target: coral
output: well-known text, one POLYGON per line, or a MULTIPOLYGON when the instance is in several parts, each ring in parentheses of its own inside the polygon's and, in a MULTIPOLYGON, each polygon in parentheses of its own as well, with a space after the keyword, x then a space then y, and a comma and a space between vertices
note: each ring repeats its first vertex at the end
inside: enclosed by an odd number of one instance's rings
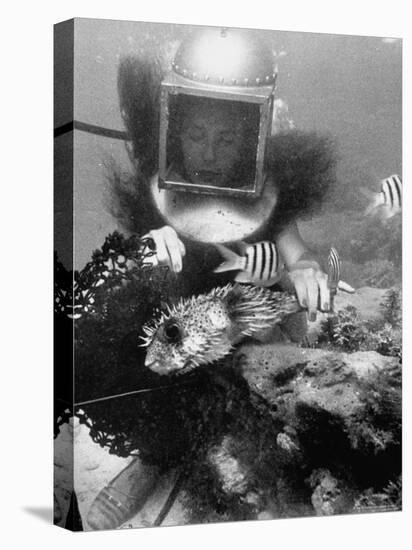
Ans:
MULTIPOLYGON (((251 391, 262 400, 261 406, 273 419, 279 430, 276 436, 276 450, 272 448, 271 455, 274 462, 272 474, 286 486, 290 486, 295 495, 300 494, 301 504, 310 502, 319 515, 350 512, 355 498, 372 486, 378 491, 401 472, 401 365, 396 357, 386 357, 374 351, 362 351, 346 353, 319 349, 297 348, 292 346, 256 345, 250 344, 239 349, 242 375, 248 383, 251 391), (319 475, 309 483, 313 491, 309 495, 302 490, 302 480, 311 477, 312 472, 329 472, 327 476, 319 475)), ((284 509, 289 517, 296 508, 286 493, 280 493, 273 480, 266 482, 278 499, 278 518, 284 509)), ((269 453, 270 446, 266 443, 263 451, 269 453)))
MULTIPOLYGON (((333 317, 329 317, 324 323, 323 328, 324 335, 326 335, 326 341, 329 341, 334 347, 343 351, 356 351, 361 349, 368 337, 368 331, 366 326, 360 319, 357 309, 352 306, 348 306, 343 310, 339 311, 337 315, 333 317)), ((321 334, 318 342, 324 341, 321 334)))
MULTIPOLYGON (((325 321, 317 349, 267 344, 242 346, 237 355, 173 381, 162 378, 144 368, 144 350, 138 346, 143 325, 156 314, 169 290, 167 273, 156 274, 144 265, 139 240, 129 240, 115 233, 95 255, 86 272, 75 275, 79 302, 65 310, 63 282, 58 289, 57 316, 66 319, 68 311, 74 318, 76 345, 76 415, 88 425, 92 439, 119 456, 139 455, 144 463, 158 465, 161 473, 176 467, 181 473, 185 504, 192 522, 202 522, 354 512, 377 509, 398 509, 401 505, 401 293, 395 288, 377 295, 375 305, 381 300, 380 314, 371 319, 364 319, 354 306, 347 307, 325 321), (137 256, 137 262, 127 263, 131 256, 137 256), (95 399, 113 396, 117 397, 100 401, 95 399)), ((72 281, 70 274, 61 273, 61 280, 68 284, 72 281)), ((58 419, 59 429, 69 413, 58 419)))
POLYGON ((401 324, 402 316, 402 293, 400 289, 393 288, 387 292, 381 305, 382 316, 385 322, 390 324, 393 328, 400 328, 401 324))
POLYGON ((319 346, 348 352, 373 350, 384 355, 398 357, 401 361, 402 345, 401 322, 402 315, 400 290, 394 288, 389 290, 385 295, 380 307, 380 317, 372 320, 363 319, 355 306, 348 306, 323 321, 317 343, 319 346))
MULTIPOLYGON (((107 238, 101 250, 94 252, 92 260, 82 272, 74 274, 76 285, 71 299, 70 292, 73 287, 73 275, 63 271, 56 280, 56 296, 60 298, 56 306, 56 326, 65 328, 65 334, 71 336, 74 321, 75 345, 75 414, 90 427, 90 436, 101 445, 109 447, 109 451, 122 457, 138 453, 144 461, 168 468, 192 452, 195 443, 200 445, 219 425, 219 419, 225 406, 225 397, 218 392, 205 374, 180 380, 178 384, 166 383, 144 367, 144 351, 139 345, 139 336, 143 335, 142 326, 156 314, 166 296, 172 296, 168 285, 167 270, 153 270, 144 263, 145 255, 150 254, 150 246, 142 248, 143 241, 135 237, 126 239, 117 232, 107 238)), ((62 368, 61 360, 72 359, 71 350, 57 345, 56 369, 62 368)), ((56 430, 70 416, 61 409, 55 409, 62 418, 58 418, 56 430)), ((72 373, 68 364, 67 373, 72 373)))
POLYGON ((387 485, 379 492, 373 488, 369 488, 359 495, 354 504, 353 511, 359 513, 367 513, 383 511, 397 511, 402 509, 402 485, 401 476, 399 476, 393 480, 389 481, 387 485))
POLYGON ((362 381, 360 386, 362 390, 360 397, 362 405, 361 411, 352 417, 348 433, 353 447, 367 453, 376 455, 385 451, 392 446, 400 447, 402 436, 402 405, 401 382, 401 367, 398 363, 392 368, 375 372, 366 379, 362 381))
POLYGON ((327 516, 336 514, 347 513, 353 508, 353 490, 345 483, 333 476, 329 470, 324 468, 319 468, 311 473, 308 481, 313 491, 311 499, 315 511, 318 516, 327 516))

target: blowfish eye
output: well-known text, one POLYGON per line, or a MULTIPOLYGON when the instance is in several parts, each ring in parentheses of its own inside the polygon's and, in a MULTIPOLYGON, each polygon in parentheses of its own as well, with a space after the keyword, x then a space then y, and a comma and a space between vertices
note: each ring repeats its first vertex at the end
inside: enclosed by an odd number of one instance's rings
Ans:
POLYGON ((167 323, 164 327, 164 334, 166 338, 169 343, 178 343, 181 339, 181 332, 179 326, 175 323, 177 322, 171 321, 173 322, 167 323))

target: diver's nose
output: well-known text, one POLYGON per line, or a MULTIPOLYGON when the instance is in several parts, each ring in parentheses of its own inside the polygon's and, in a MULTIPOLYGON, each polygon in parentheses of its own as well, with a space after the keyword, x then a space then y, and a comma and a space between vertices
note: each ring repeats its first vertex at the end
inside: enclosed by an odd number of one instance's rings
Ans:
POLYGON ((204 144, 203 151, 203 160, 209 162, 214 162, 216 159, 216 155, 215 144, 213 140, 206 140, 208 141, 204 144))

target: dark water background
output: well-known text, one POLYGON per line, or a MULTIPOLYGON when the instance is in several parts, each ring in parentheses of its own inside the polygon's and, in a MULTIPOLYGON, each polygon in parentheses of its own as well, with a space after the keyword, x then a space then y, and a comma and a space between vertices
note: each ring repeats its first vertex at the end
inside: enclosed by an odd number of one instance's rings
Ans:
MULTIPOLYGON (((400 39, 272 31, 260 31, 275 53, 279 70, 278 95, 288 103, 290 115, 298 128, 329 133, 337 139, 339 159, 337 188, 324 209, 323 217, 305 223, 305 236, 314 247, 338 240, 344 223, 349 234, 352 217, 354 234, 346 237, 350 240, 356 239, 362 219, 361 212, 366 205, 358 187, 363 186, 378 190, 380 179, 395 173, 401 174, 402 146, 402 44, 400 39)), ((113 21, 77 19, 75 25, 75 119, 114 129, 123 129, 118 104, 116 79, 119 60, 123 55, 138 53, 142 49, 153 48, 170 58, 183 37, 195 27, 113 21)), ((131 168, 122 142, 75 131, 75 266, 80 269, 87 262, 93 249, 101 245, 106 234, 117 227, 117 222, 107 213, 104 196, 106 183, 104 161, 109 154, 117 159, 126 172, 131 168)), ((346 254, 357 255, 351 248, 346 254)), ((56 125, 62 122, 57 115, 56 125)), ((347 258, 356 262, 361 259, 347 258)))

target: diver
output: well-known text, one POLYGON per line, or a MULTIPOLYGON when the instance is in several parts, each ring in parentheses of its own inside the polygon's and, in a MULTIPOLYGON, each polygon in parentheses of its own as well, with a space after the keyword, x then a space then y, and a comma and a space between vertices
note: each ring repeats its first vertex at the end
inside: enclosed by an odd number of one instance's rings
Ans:
MULTIPOLYGON (((167 265, 175 276, 179 296, 190 296, 234 280, 236 274, 232 271, 218 273, 216 269, 221 263, 220 246, 232 248, 260 242, 274 243, 284 268, 284 284, 295 290, 300 304, 308 312, 310 321, 315 320, 317 311, 331 309, 327 277, 319 259, 311 252, 298 231, 296 220, 320 206, 334 177, 335 160, 330 142, 314 133, 307 134, 291 130, 271 135, 277 73, 271 50, 251 31, 229 29, 205 28, 192 33, 182 42, 175 55, 170 72, 162 75, 161 66, 152 60, 125 59, 120 65, 118 81, 121 111, 130 138, 128 149, 135 170, 132 185, 126 185, 118 178, 114 180, 115 213, 129 232, 152 237, 155 246, 154 265, 167 265)), ((88 523, 97 529, 118 527, 137 512, 155 488, 158 470, 136 460, 100 492, 89 512, 88 523)), ((306 332, 306 311, 292 330, 288 331, 292 340, 301 340, 306 332)), ((255 269, 261 272, 260 282, 266 283, 264 273, 272 273, 273 269, 266 268, 271 256, 256 256, 255 269)), ((262 252, 272 248, 262 246, 262 252)))
POLYGON ((317 310, 328 311, 330 305, 326 274, 319 259, 311 252, 299 233, 296 222, 298 218, 310 213, 320 206, 334 177, 334 155, 329 140, 314 133, 304 133, 293 130, 271 135, 273 108, 277 75, 269 48, 251 32, 231 29, 204 29, 194 33, 182 43, 175 56, 171 71, 159 82, 158 72, 142 63, 134 67, 126 62, 120 67, 119 86, 122 113, 131 138, 130 155, 136 170, 136 184, 126 197, 124 189, 115 189, 121 217, 130 232, 149 235, 154 241, 156 249, 155 264, 168 266, 178 276, 181 296, 199 293, 234 279, 234 273, 215 275, 214 270, 222 260, 214 244, 226 244, 236 247, 239 242, 254 243, 261 241, 274 242, 286 268, 287 274, 302 307, 308 310, 310 320, 315 320, 317 310))

